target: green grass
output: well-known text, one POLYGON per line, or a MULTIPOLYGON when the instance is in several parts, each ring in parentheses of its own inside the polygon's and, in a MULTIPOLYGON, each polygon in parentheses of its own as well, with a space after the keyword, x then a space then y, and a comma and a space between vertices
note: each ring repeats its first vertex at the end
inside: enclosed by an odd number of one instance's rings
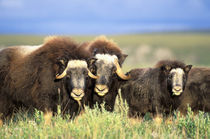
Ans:
POLYGON ((35 112, 34 116, 28 116, 27 113, 23 114, 23 113, 16 114, 13 120, 8 121, 0 129, 0 138, 65 138, 107 138, 111 139, 120 138, 167 138, 175 138, 173 139, 182 138, 210 138, 210 115, 202 112, 201 111, 198 115, 194 116, 192 111, 189 108, 188 114, 184 117, 177 112, 167 120, 165 117, 161 123, 154 122, 149 115, 145 116, 144 119, 131 119, 127 117, 127 105, 120 104, 118 100, 116 106, 115 111, 112 113, 105 111, 104 108, 101 112, 98 108, 92 109, 86 108, 85 113, 79 116, 74 120, 69 120, 68 115, 66 118, 62 118, 59 114, 52 119, 52 124, 47 126, 44 123, 43 113, 38 111, 35 112))

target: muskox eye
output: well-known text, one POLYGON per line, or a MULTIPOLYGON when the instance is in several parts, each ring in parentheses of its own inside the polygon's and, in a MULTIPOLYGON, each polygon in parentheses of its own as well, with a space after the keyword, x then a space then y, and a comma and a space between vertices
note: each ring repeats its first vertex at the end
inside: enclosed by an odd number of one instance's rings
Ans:
POLYGON ((88 75, 88 73, 85 69, 83 72, 84 75, 88 75))

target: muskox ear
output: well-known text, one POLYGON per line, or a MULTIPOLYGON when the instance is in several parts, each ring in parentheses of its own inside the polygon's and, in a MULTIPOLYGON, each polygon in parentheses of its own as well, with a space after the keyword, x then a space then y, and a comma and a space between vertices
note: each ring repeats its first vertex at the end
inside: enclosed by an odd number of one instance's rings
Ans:
POLYGON ((165 72, 169 72, 170 71, 172 67, 168 65, 166 65, 162 67, 165 72))
POLYGON ((59 59, 61 58, 57 59, 56 65, 55 63, 53 67, 55 71, 55 75, 60 74, 64 71, 67 65, 67 61, 64 59, 59 59))
POLYGON ((97 59, 93 57, 91 59, 90 57, 87 61, 88 65, 93 65, 97 59))
POLYGON ((60 59, 59 62, 63 65, 65 65, 65 63, 63 59, 60 59))
POLYGON ((191 70, 192 66, 193 65, 187 65, 186 67, 185 65, 184 71, 187 73, 191 70))
POLYGON ((119 64, 122 65, 123 61, 124 62, 128 55, 126 54, 122 54, 121 58, 120 56, 119 64))
POLYGON ((93 57, 91 59, 90 57, 87 61, 88 65, 88 67, 90 70, 90 71, 94 73, 95 71, 95 63, 97 59, 93 57))
POLYGON ((68 62, 64 59, 58 59, 57 63, 56 64, 60 66, 58 67, 66 67, 67 63, 68 62))

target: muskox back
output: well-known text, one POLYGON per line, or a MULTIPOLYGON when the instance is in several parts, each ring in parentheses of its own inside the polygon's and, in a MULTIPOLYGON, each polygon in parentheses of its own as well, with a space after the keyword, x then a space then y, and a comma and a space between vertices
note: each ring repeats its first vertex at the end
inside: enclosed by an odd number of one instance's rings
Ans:
MULTIPOLYGON (((12 74, 9 72, 14 70, 12 69, 15 69, 14 72, 18 71, 19 73, 18 69, 14 68, 17 64, 18 63, 22 60, 23 57, 32 52, 36 49, 37 49, 41 46, 15 46, 11 47, 5 48, 0 51, 0 78, 1 82, 0 83, 1 87, 0 88, 0 92, 2 99, 2 101, 0 102, 8 101, 12 100, 9 98, 12 97, 7 95, 11 92, 11 95, 13 91, 11 91, 10 90, 10 86, 12 86, 10 82, 12 79, 9 74, 12 74), (5 99, 5 98, 5 97, 10 99, 11 100, 5 99), (6 92, 10 92, 8 94, 4 93, 6 92)), ((22 107, 23 106, 27 106, 18 101, 14 101, 12 102, 16 104, 14 105, 18 105, 22 107)), ((11 109, 13 109, 13 105, 11 105, 11 109)), ((28 97, 26 96, 19 96, 22 97, 28 97)), ((9 109, 6 105, 5 108, 9 109)), ((24 77, 24 75, 21 75, 21 77, 24 77)), ((21 80, 21 78, 18 78, 18 80, 21 80)), ((23 73, 21 74, 25 74, 27 73, 23 73)), ((28 77, 27 79, 29 79, 28 77)), ((5 102, 4 104, 6 104, 5 102)), ((17 110, 17 107, 16 108, 17 110)))
POLYGON ((178 61, 161 61, 153 68, 134 69, 127 73, 131 76, 131 79, 122 83, 121 88, 122 98, 127 101, 127 102, 129 106, 129 116, 143 116, 148 112, 152 113, 154 115, 161 114, 166 113, 164 114, 169 114, 171 111, 175 109, 175 105, 176 101, 174 98, 181 96, 180 95, 179 89, 178 91, 174 93, 174 88, 176 88, 178 84, 177 80, 182 80, 182 88, 178 87, 183 90, 184 90, 188 73, 191 67, 191 65, 187 66, 183 63, 178 61), (183 77, 179 77, 177 76, 182 76, 183 77), (180 72, 182 71, 183 73, 180 72))
POLYGON ((210 112, 210 68, 204 68, 194 67, 196 68, 192 68, 189 74, 187 83, 186 88, 186 89, 183 94, 179 99, 179 103, 177 105, 178 109, 183 113, 186 114, 187 110, 187 107, 190 106, 192 110, 193 111, 197 113, 199 111, 210 112))

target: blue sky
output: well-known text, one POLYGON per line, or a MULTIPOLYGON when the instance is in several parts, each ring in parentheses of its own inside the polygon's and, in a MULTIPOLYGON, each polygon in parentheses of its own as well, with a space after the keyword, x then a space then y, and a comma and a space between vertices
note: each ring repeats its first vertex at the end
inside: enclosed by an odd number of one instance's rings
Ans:
POLYGON ((192 30, 197 30, 201 29, 206 30, 210 30, 210 0, 0 0, 0 33, 14 34, 92 34, 104 34, 137 33, 160 31, 169 31, 192 30))

